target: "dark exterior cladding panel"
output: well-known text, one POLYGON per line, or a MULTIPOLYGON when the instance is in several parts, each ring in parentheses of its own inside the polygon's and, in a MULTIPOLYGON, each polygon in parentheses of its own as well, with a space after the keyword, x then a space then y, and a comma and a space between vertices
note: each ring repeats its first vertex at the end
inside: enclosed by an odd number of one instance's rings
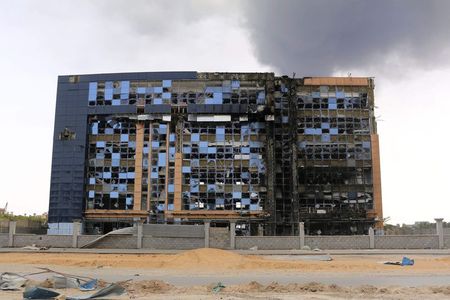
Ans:
POLYGON ((72 76, 79 76, 78 80, 79 82, 102 81, 109 81, 132 80, 193 80, 197 79, 197 72, 193 71, 183 71, 181 72, 144 72, 122 73, 116 73, 94 74, 83 74, 65 75, 59 76, 58 83, 69 83, 72 76))
MULTIPOLYGON (((89 107, 88 110, 88 114, 91 115, 96 115, 123 114, 134 114, 138 111, 137 110, 135 105, 122 105, 118 106, 101 106, 89 107)), ((170 113, 170 108, 169 111, 170 113)))
POLYGON ((170 114, 171 112, 171 105, 167 104, 157 105, 147 104, 149 105, 145 105, 144 109, 144 113, 152 114, 170 114))
POLYGON ((59 81, 58 85, 53 139, 53 149, 49 209, 49 223, 73 222, 74 219, 81 219, 84 195, 83 190, 77 187, 84 185, 84 178, 87 125, 87 83, 66 83, 59 81), (66 130, 75 135, 67 139, 61 139, 60 136, 66 130))
POLYGON ((248 111, 248 105, 244 104, 188 104, 187 111, 187 113, 194 113, 219 114, 231 114, 229 113, 238 114, 246 114, 248 111))

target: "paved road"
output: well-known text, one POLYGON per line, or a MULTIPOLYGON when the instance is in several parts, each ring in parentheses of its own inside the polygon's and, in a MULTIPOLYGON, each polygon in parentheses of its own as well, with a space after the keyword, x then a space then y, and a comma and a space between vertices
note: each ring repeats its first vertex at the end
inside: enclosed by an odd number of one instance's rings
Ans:
MULTIPOLYGON (((335 255, 443 255, 450 256, 450 249, 371 249, 369 250, 351 249, 349 250, 327 250, 317 251, 295 250, 231 250, 234 252, 247 255, 322 255, 326 254, 335 255)), ((31 250, 27 250, 20 248, 0 248, 0 253, 7 253, 14 252, 18 253, 23 252, 62 253, 81 253, 116 254, 176 254, 187 250, 167 250, 145 249, 88 249, 66 248, 53 248, 46 250, 39 251, 31 250)))
MULTIPOLYGON (((202 285, 221 282, 227 285, 245 283, 256 281, 260 283, 265 284, 275 281, 281 284, 318 282, 325 284, 335 284, 343 286, 358 286, 363 285, 386 286, 425 286, 450 285, 450 272, 438 274, 404 274, 400 271, 393 272, 373 273, 332 273, 322 272, 318 273, 310 272, 306 273, 301 271, 279 271, 275 270, 269 271, 250 271, 228 272, 214 273, 210 272, 200 273, 193 273, 184 271, 164 270, 160 270, 116 268, 98 268, 51 266, 52 269, 59 272, 75 275, 102 279, 109 282, 113 282, 131 279, 138 280, 162 280, 178 286, 202 285)), ((3 272, 16 272, 22 274, 28 274, 40 271, 35 265, 0 264, 0 270, 3 272)), ((30 277, 36 280, 44 280, 50 275, 46 274, 40 274, 30 277)))

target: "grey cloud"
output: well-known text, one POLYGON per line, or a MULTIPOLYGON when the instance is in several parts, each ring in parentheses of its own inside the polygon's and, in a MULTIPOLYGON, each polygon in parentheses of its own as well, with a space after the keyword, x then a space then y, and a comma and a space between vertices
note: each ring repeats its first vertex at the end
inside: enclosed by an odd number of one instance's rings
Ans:
POLYGON ((378 0, 374 1, 354 0, 287 0, 281 1, 262 0, 246 2, 244 8, 247 27, 258 58, 262 63, 270 65, 287 74, 294 72, 303 75, 329 75, 335 72, 344 72, 354 70, 376 70, 394 68, 407 68, 411 67, 427 69, 439 68, 449 63, 450 35, 450 1, 442 0, 378 0))

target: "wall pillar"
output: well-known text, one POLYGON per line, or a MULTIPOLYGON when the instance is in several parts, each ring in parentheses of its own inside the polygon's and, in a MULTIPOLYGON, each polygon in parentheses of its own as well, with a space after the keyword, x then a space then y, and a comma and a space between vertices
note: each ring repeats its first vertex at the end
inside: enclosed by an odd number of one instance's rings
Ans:
POLYGON ((230 222, 230 249, 234 250, 236 247, 235 248, 236 227, 236 223, 234 222, 230 222))
POLYGON ((8 247, 14 247, 14 236, 16 232, 16 221, 10 221, 9 224, 9 232, 8 247))
POLYGON ((304 222, 299 222, 299 246, 301 250, 305 245, 305 235, 304 226, 304 222))
POLYGON ((138 221, 137 224, 137 249, 141 249, 142 248, 143 236, 143 225, 142 221, 138 221))
POLYGON ((72 248, 77 248, 78 246, 78 236, 80 235, 81 231, 81 223, 79 222, 73 222, 72 242, 72 248))
POLYGON ((438 235, 439 241, 439 249, 443 249, 444 247, 444 237, 443 222, 443 218, 435 218, 436 224, 436 234, 438 235))
POLYGON ((210 245, 209 241, 210 235, 210 221, 205 221, 204 224, 204 229, 205 233, 204 231, 205 244, 205 248, 209 248, 209 243, 210 245))
POLYGON ((371 226, 368 231, 369 235, 369 247, 370 249, 374 249, 375 247, 375 233, 373 228, 371 226))

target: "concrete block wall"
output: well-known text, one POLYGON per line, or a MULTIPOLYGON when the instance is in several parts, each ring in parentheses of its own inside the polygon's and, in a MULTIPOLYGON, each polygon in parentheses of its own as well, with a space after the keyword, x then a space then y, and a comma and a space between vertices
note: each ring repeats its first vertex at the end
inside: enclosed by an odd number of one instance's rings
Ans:
POLYGON ((305 236, 305 245, 309 246, 312 249, 316 248, 323 249, 369 249, 370 247, 369 240, 369 236, 354 235, 352 236, 305 236))
POLYGON ((182 250, 186 250, 199 248, 203 248, 205 244, 203 236, 202 238, 194 237, 160 237, 144 236, 142 244, 143 248, 154 249, 159 249, 182 250))
POLYGON ((99 241, 92 246, 93 248, 110 249, 136 249, 137 247, 137 237, 133 235, 110 235, 108 236, 107 236, 103 239, 99 241))
POLYGON ((386 235, 384 236, 375 236, 375 249, 439 249, 439 237, 436 235, 394 235, 390 236, 386 235))
POLYGON ((88 243, 96 239, 102 235, 80 235, 76 238, 78 239, 77 241, 78 247, 82 247, 88 243))
POLYGON ((299 249, 300 245, 300 238, 293 236, 255 236, 236 236, 236 249, 249 249, 256 246, 261 250, 284 250, 299 249))
POLYGON ((230 247, 230 233, 228 227, 222 228, 224 227, 210 227, 210 233, 209 246, 210 248, 229 249, 230 247))
POLYGON ((450 235, 444 235, 444 248, 449 249, 450 249, 450 235))
POLYGON ((177 225, 155 224, 143 224, 143 233, 145 236, 162 237, 204 237, 204 225, 177 225))
POLYGON ((23 234, 14 234, 14 247, 22 247, 32 245, 34 244, 39 247, 45 247, 64 248, 68 248, 72 246, 72 235, 45 235, 23 234))
POLYGON ((8 245, 9 235, 7 234, 0 234, 0 248, 3 247, 7 247, 8 245))

